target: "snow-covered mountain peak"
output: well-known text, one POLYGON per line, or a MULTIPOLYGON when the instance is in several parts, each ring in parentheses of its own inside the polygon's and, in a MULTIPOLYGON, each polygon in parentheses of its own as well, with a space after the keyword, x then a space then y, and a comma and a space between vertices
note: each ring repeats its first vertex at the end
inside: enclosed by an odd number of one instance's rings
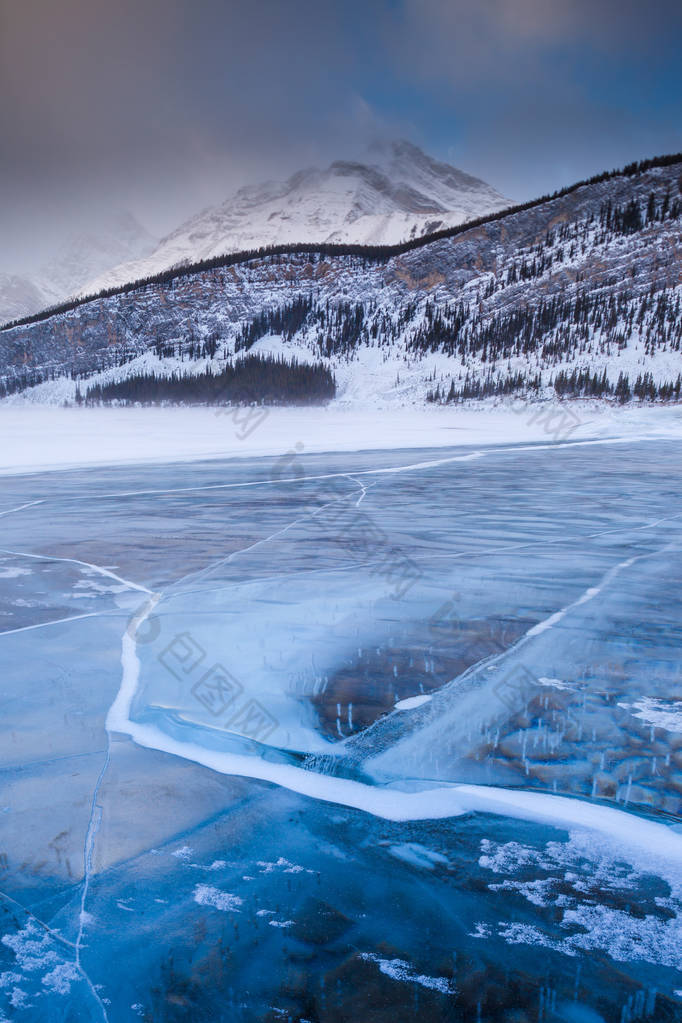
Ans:
POLYGON ((375 142, 368 149, 372 163, 382 167, 394 178, 404 177, 411 180, 441 180, 446 186, 457 189, 474 188, 490 188, 482 180, 472 176, 451 165, 438 160, 430 156, 413 143, 403 139, 387 142, 375 142))
POLYGON ((169 234, 148 258, 122 265, 92 281, 85 290, 91 292, 143 278, 178 264, 195 262, 235 251, 247 250, 274 244, 340 242, 367 244, 395 243, 505 208, 510 202, 484 182, 432 158, 408 141, 375 144, 367 153, 367 160, 337 160, 324 169, 311 167, 298 171, 285 180, 246 185, 219 205, 204 210, 169 234))
POLYGON ((275 244, 318 243, 394 244, 509 207, 510 202, 488 184, 432 157, 407 140, 374 143, 360 158, 335 161, 325 168, 307 167, 282 180, 249 183, 218 205, 203 210, 179 226, 157 244, 128 211, 113 211, 64 241, 61 252, 32 276, 6 276, 0 280, 0 322, 29 314, 76 294, 90 294, 153 275, 173 266, 275 244))

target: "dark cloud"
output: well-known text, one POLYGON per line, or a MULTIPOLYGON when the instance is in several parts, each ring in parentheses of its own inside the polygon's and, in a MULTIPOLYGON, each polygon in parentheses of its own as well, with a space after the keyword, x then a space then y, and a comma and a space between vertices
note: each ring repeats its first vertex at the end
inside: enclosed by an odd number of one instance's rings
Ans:
MULTIPOLYGON (((69 0, 56 6, 49 0, 30 0, 20 5, 4 5, 0 39, 0 70, 2 89, 2 128, 9 140, 21 146, 16 158, 39 155, 71 172, 82 163, 104 159, 120 164, 122 147, 133 166, 148 156, 182 156, 222 132, 236 134, 222 145, 241 141, 236 133, 246 131, 246 143, 287 132, 280 115, 289 114, 287 129, 296 133, 297 115, 308 115, 320 99, 322 55, 326 52, 332 65, 337 34, 331 16, 321 16, 315 3, 297 3, 297 20, 285 17, 289 4, 259 2, 230 6, 218 3, 189 4, 173 0, 118 1, 114 4, 97 0, 69 0)), ((38 177, 42 168, 37 160, 32 167, 38 177)))
POLYGON ((424 106, 435 105, 444 124, 451 117, 450 157, 492 181, 508 193, 521 199, 555 188, 593 172, 656 153, 682 150, 682 69, 679 58, 682 35, 682 6, 678 0, 658 0, 646 5, 637 0, 565 0, 551 4, 544 0, 478 0, 476 4, 455 0, 404 0, 386 32, 395 65, 408 70, 414 87, 423 89, 424 106))
POLYGON ((22 0, 21 4, 2 4, 0 19, 0 110, 2 198, 11 235, 26 234, 41 210, 49 221, 68 209, 68 219, 103 204, 130 204, 159 230, 167 229, 206 203, 216 201, 247 180, 287 173, 305 163, 326 158, 369 132, 374 116, 354 86, 361 47, 349 44, 352 26, 348 7, 314 0, 252 0, 248 3, 192 2, 185 0, 62 0, 22 0))
POLYGON ((167 230, 202 205, 219 200, 245 181, 283 175, 300 166, 352 153, 374 134, 407 134, 432 151, 480 175, 507 193, 521 198, 640 155, 682 148, 682 74, 678 66, 682 27, 682 4, 660 0, 644 5, 633 0, 469 0, 191 0, 26 0, 0 4, 0 163, 5 265, 27 247, 36 252, 67 223, 90 218, 102 206, 128 205, 155 230, 167 230))
POLYGON ((679 53, 680 32, 682 28, 682 7, 677 0, 656 0, 648 5, 636 0, 501 0, 478 0, 474 3, 463 0, 403 0, 388 27, 400 55, 430 77, 438 77, 464 85, 474 80, 501 80, 528 79, 530 72, 544 66, 551 67, 556 52, 575 49, 577 56, 594 51, 606 56, 615 55, 635 61, 642 57, 662 56, 666 49, 671 57, 679 53))

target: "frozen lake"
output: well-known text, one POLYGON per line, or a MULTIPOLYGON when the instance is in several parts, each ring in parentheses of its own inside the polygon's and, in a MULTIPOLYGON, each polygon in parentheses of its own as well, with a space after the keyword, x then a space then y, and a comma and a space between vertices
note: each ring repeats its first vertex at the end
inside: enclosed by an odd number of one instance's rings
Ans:
POLYGON ((682 524, 679 441, 620 441, 310 454, 295 446, 283 456, 55 471, 3 478, 0 500, 0 892, 0 1020, 385 1021, 677 1021, 682 1019, 682 524))

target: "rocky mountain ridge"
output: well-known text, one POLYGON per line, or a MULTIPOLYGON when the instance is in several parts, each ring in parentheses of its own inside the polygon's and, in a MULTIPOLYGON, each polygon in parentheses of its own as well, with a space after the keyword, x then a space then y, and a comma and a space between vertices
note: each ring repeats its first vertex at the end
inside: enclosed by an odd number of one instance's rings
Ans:
POLYGON ((189 219, 159 243, 158 247, 145 258, 121 264, 89 281, 83 292, 87 294, 159 273, 175 265, 189 264, 234 252, 290 243, 394 244, 509 207, 511 202, 483 181, 432 158, 406 140, 372 146, 365 161, 337 160, 325 169, 310 168, 296 172, 285 181, 246 186, 217 207, 212 207, 189 219))
POLYGON ((631 392, 638 378, 647 377, 642 396, 659 398, 658 385, 674 386, 682 368, 682 238, 680 228, 682 157, 589 183, 564 194, 388 256, 377 249, 343 254, 306 250, 263 255, 154 282, 132 291, 100 298, 54 316, 0 333, 0 359, 7 389, 45 380, 33 395, 48 400, 72 400, 76 383, 45 381, 66 372, 111 380, 135 373, 203 372, 210 366, 220 367, 244 350, 272 350, 326 361, 336 375, 340 400, 390 402, 458 399, 493 394, 547 394, 561 380, 562 394, 615 396, 620 378, 627 375, 631 392))

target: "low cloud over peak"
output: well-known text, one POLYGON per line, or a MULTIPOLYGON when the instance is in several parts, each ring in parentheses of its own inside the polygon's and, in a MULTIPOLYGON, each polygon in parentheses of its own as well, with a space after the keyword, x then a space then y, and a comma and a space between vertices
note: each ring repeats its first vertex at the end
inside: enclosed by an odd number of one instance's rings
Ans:
POLYGON ((344 5, 328 0, 254 0, 248 5, 206 0, 148 0, 143 4, 97 0, 30 1, 4 5, 0 14, 0 129, 3 139, 1 213, 6 240, 0 270, 42 261, 47 241, 104 206, 125 205, 157 236, 205 206, 217 203, 243 184, 284 177, 300 168, 354 155, 372 138, 412 137, 428 151, 485 180, 504 194, 525 198, 636 157, 682 148, 682 73, 679 67, 682 8, 670 0, 644 6, 631 0, 547 4, 537 0, 348 0, 344 5))

